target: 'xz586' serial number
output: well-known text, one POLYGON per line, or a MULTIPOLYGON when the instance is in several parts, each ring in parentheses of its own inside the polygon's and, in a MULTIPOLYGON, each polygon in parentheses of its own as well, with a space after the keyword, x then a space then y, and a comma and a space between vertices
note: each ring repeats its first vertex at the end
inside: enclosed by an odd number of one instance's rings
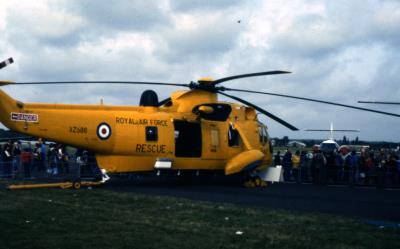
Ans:
POLYGON ((87 127, 82 127, 70 126, 69 128, 69 132, 71 133, 86 134, 87 132, 87 127))

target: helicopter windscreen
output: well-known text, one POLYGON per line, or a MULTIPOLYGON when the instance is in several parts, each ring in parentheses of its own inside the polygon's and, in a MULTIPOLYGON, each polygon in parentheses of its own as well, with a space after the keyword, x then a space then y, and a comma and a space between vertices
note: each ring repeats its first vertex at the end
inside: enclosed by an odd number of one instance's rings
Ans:
POLYGON ((207 106, 212 107, 214 111, 212 113, 206 114, 208 113, 203 113, 201 114, 201 118, 208 120, 215 121, 226 121, 230 114, 232 110, 232 107, 228 104, 215 103, 212 103, 208 104, 203 104, 195 107, 193 110, 194 113, 197 113, 200 106, 207 106))

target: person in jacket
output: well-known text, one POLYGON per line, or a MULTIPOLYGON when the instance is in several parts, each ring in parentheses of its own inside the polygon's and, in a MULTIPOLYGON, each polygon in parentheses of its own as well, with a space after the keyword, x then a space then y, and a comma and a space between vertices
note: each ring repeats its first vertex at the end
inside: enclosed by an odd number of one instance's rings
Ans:
POLYGON ((349 175, 349 185, 353 185, 357 182, 358 178, 357 177, 358 169, 358 165, 359 159, 357 155, 355 150, 352 150, 351 154, 350 155, 349 175))
POLYGON ((300 152, 298 149, 292 157, 292 176, 296 182, 300 182, 299 174, 300 160, 300 152))
POLYGON ((9 143, 5 143, 2 149, 2 156, 3 172, 3 176, 6 178, 11 178, 12 176, 12 159, 13 161, 12 155, 11 146, 9 143))
POLYGON ((24 177, 27 179, 31 178, 31 171, 33 155, 32 154, 32 150, 29 148, 25 148, 21 153, 21 161, 24 173, 24 177))
POLYGON ((275 166, 280 165, 282 164, 281 160, 281 156, 280 151, 277 151, 277 152, 274 158, 274 164, 275 166))
POLYGON ((292 154, 289 148, 284 155, 282 161, 283 173, 284 177, 284 181, 289 181, 291 179, 291 175, 292 163, 292 154))
POLYGON ((319 147, 315 146, 313 148, 313 156, 311 166, 313 174, 313 183, 318 185, 322 183, 321 180, 322 173, 327 171, 325 169, 326 167, 326 159, 324 155, 319 149, 319 147))

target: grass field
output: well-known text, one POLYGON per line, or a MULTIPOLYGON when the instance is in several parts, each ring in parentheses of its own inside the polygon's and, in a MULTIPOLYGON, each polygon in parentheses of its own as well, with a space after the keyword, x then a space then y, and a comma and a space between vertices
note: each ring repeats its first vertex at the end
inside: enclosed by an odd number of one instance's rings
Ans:
POLYGON ((93 189, 70 190, 50 189, 11 191, 5 190, 0 180, 0 248, 122 248, 289 248, 400 248, 400 229, 382 229, 347 218, 328 215, 303 213, 261 208, 248 208, 227 204, 219 204, 174 198, 147 196, 134 193, 114 192, 103 188, 93 189))

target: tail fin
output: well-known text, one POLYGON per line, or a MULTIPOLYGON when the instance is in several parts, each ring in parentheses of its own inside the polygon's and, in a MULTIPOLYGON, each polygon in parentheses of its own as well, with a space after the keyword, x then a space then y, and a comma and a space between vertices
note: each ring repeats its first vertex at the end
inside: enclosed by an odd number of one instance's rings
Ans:
POLYGON ((2 123, 9 128, 11 128, 11 122, 10 116, 12 112, 19 112, 23 107, 23 103, 16 100, 12 98, 7 94, 4 91, 0 90, 0 122, 2 123))

